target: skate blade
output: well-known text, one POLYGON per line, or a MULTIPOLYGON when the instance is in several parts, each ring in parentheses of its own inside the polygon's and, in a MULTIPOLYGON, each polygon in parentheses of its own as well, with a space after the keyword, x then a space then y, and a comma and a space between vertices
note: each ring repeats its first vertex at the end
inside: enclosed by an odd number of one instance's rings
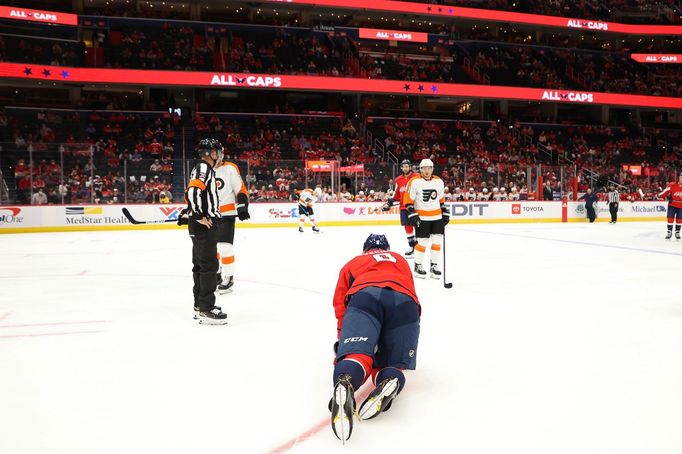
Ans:
POLYGON ((233 292, 233 289, 231 288, 227 288, 229 289, 225 289, 221 290, 222 289, 217 290, 218 294, 223 295, 228 294, 233 292))
POLYGON ((345 444, 345 441, 349 440, 352 428, 352 415, 345 414, 345 404, 348 397, 347 394, 347 389, 343 386, 337 386, 334 392, 334 400, 337 407, 337 413, 332 415, 332 428, 337 438, 345 444))
POLYGON ((431 274, 430 277, 432 279, 439 280, 441 276, 439 275, 431 274))
POLYGON ((426 279, 426 275, 415 274, 415 278, 422 279, 426 279))
POLYGON ((399 383, 397 378, 392 378, 389 382, 381 391, 378 395, 367 399, 361 406, 358 415, 361 420, 366 420, 376 417, 382 410, 382 405, 384 398, 392 394, 397 388, 399 383))
POLYGON ((219 320, 215 319, 211 319, 203 318, 199 316, 199 324, 210 325, 226 325, 227 323, 227 319, 223 319, 219 320))

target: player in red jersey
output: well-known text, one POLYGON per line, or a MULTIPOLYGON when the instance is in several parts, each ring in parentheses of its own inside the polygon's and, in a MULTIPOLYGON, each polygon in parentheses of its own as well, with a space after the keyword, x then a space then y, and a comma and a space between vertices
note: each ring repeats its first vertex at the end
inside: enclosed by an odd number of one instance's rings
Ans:
POLYGON ((673 225, 676 221, 675 232, 675 236, 678 240, 682 239, 680 233, 682 226, 682 174, 680 174, 677 183, 673 182, 669 183, 668 184, 665 190, 658 194, 658 198, 666 198, 669 200, 667 214, 667 234, 665 239, 669 239, 672 237, 673 229, 673 225))
POLYGON ((344 442, 350 438, 355 410, 354 392, 372 375, 376 387, 359 407, 358 416, 361 420, 371 419, 390 407, 394 399, 406 384, 403 369, 415 370, 421 308, 417 298, 410 266, 400 254, 392 252, 385 236, 372 234, 365 241, 362 254, 349 261, 341 270, 334 296, 334 307, 337 320, 338 340, 335 344, 336 361, 333 375, 334 393, 330 404, 332 427, 336 436, 344 442))
POLYGON ((396 178, 395 187, 393 193, 393 197, 389 199, 383 207, 383 211, 387 211, 398 202, 400 209, 400 217, 401 225, 404 226, 410 250, 404 253, 405 258, 414 258, 414 250, 417 243, 415 236, 415 231, 414 226, 408 223, 408 218, 404 200, 404 194, 407 188, 409 181, 414 177, 419 176, 419 173, 412 172, 412 166, 410 160, 403 160, 401 163, 401 170, 404 173, 396 178))

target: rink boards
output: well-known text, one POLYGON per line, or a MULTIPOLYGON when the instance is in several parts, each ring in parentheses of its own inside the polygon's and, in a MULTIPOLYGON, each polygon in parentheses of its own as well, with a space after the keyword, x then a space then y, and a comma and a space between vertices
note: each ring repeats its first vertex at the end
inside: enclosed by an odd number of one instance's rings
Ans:
MULTIPOLYGON (((136 229, 165 229, 180 228, 173 222, 184 205, 175 204, 165 205, 135 205, 96 205, 4 206, 0 207, 0 233, 136 229), (122 208, 128 208, 135 219, 142 221, 170 221, 162 224, 132 225, 122 213, 122 208)), ((583 202, 536 201, 499 202, 448 202, 452 223, 487 223, 586 222, 586 212, 583 202)), ((382 202, 364 203, 319 203, 314 206, 316 220, 322 226, 365 225, 390 225, 399 223, 399 212, 396 206, 387 212, 382 211, 382 202)), ((299 224, 298 207, 297 203, 252 203, 249 207, 251 220, 239 223, 239 227, 291 227, 299 224)), ((665 221, 667 202, 654 202, 621 202, 619 209, 619 221, 665 221)), ((602 222, 610 220, 607 203, 600 201, 597 221, 602 222)))

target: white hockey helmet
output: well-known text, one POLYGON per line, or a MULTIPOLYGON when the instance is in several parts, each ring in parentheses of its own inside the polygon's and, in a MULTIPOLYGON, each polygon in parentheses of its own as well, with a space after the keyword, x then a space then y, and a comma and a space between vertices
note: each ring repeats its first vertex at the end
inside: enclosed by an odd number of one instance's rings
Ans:
POLYGON ((483 193, 487 193, 488 191, 488 189, 487 188, 483 188, 482 191, 483 193))
POLYGON ((506 192, 506 188, 504 186, 500 188, 501 193, 502 192, 506 192))
POLYGON ((456 187, 455 190, 456 191, 461 191, 461 188, 460 187, 456 187))
POLYGON ((424 167, 434 167, 432 160, 428 159, 422 159, 419 165, 419 167, 420 169, 424 167))
POLYGON ((499 189, 496 187, 494 187, 493 190, 493 192, 499 192, 499 189))
POLYGON ((363 192, 362 190, 358 192, 358 195, 364 195, 364 190, 363 192))
POLYGON ((469 192, 473 192, 476 190, 472 187, 470 187, 469 190, 469 192))

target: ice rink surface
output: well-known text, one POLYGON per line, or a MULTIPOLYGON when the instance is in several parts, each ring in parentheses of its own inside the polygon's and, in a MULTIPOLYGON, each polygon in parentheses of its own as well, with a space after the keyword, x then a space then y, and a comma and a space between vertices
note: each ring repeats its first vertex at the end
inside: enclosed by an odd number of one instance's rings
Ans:
POLYGON ((682 442, 682 241, 664 241, 665 223, 535 224, 449 226, 447 233, 448 273, 455 286, 447 291, 438 280, 416 282, 423 309, 417 371, 407 373, 407 386, 389 411, 373 421, 356 422, 352 438, 344 448, 330 430, 327 403, 331 396, 332 347, 336 334, 331 298, 340 267, 357 253, 369 232, 386 233, 395 251, 404 251, 406 242, 400 227, 329 227, 320 235, 288 229, 237 229, 235 292, 218 298, 229 319, 228 326, 200 326, 192 318, 190 238, 181 230, 0 235, 0 452, 8 454, 255 453, 342 453, 639 454, 680 454, 682 442))

